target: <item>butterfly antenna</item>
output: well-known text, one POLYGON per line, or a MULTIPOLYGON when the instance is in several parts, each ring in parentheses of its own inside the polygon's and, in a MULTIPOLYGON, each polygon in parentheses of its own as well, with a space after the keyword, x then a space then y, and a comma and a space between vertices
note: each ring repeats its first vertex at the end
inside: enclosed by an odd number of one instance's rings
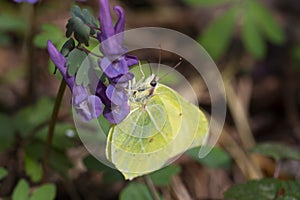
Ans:
POLYGON ((142 69, 142 65, 140 61, 139 62, 139 68, 142 75, 142 81, 145 77, 145 75, 142 69))
POLYGON ((160 44, 159 46, 160 49, 159 54, 158 67, 156 75, 157 73, 158 75, 161 67, 161 63, 162 49, 160 44))
POLYGON ((148 65, 149 67, 150 75, 152 75, 153 74, 152 67, 151 63, 147 60, 148 65))
POLYGON ((173 67, 172 68, 169 72, 167 72, 163 75, 160 77, 160 81, 162 79, 171 73, 178 67, 180 66, 183 60, 181 59, 183 58, 179 58, 179 62, 173 67))

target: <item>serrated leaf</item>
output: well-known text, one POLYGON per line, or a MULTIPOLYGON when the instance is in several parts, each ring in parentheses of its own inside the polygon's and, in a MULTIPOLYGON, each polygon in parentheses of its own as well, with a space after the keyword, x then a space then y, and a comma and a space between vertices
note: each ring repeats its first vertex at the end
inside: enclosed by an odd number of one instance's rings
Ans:
POLYGON ((179 166, 174 165, 170 165, 168 166, 163 168, 150 174, 149 175, 154 185, 159 186, 167 186, 171 181, 172 176, 176 175, 176 174, 180 173, 181 169, 179 166))
POLYGON ((119 199, 120 200, 131 200, 135 199, 148 200, 153 200, 153 199, 149 190, 146 185, 132 182, 133 183, 128 184, 121 192, 119 199))
POLYGON ((187 4, 199 6, 213 6, 220 5, 233 1, 231 0, 184 0, 187 4))
POLYGON ((74 42, 73 38, 71 38, 67 40, 62 47, 60 51, 62 55, 66 57, 75 47, 75 40, 74 42))
POLYGON ((16 186, 13 191, 12 196, 12 200, 28 200, 29 198, 29 194, 30 190, 29 185, 24 179, 21 179, 16 186))
POLYGON ((87 46, 89 45, 89 36, 91 29, 85 24, 84 23, 79 17, 72 17, 72 18, 68 20, 68 24, 66 26, 67 29, 66 34, 67 38, 68 36, 69 38, 74 31, 74 36, 77 41, 78 39, 78 42, 83 43, 87 46))
POLYGON ((69 76, 71 76, 75 75, 78 70, 82 64, 84 60, 87 56, 88 55, 84 52, 78 49, 73 49, 69 54, 67 58, 67 62, 68 72, 69 76))
POLYGON ((242 40, 245 47, 248 52, 257 58, 262 58, 265 56, 266 52, 266 46, 259 28, 255 18, 255 14, 252 10, 252 9, 247 8, 245 12, 243 24, 242 29, 242 40))
POLYGON ((196 147, 187 151, 186 154, 198 162, 211 168, 228 168, 231 166, 232 160, 229 154, 220 148, 218 147, 214 147, 209 154, 205 157, 200 159, 198 155, 199 155, 200 147, 196 147))
POLYGON ((89 44, 89 34, 93 35, 97 32, 93 29, 88 26, 97 26, 96 21, 91 13, 86 9, 81 10, 80 7, 76 6, 76 5, 72 7, 71 12, 72 18, 70 19, 69 20, 67 25, 66 26, 67 29, 66 34, 67 38, 68 36, 69 38, 74 31, 74 35, 75 39, 82 43, 84 43, 87 47, 89 44))
POLYGON ((71 8, 71 13, 72 17, 78 17, 86 24, 91 25, 96 27, 97 25, 96 21, 94 17, 90 12, 88 9, 82 9, 81 11, 81 8, 79 6, 75 5, 71 8))
POLYGON ((8 175, 8 171, 3 167, 0 167, 0 180, 1 180, 7 176, 8 175))
POLYGON ((198 40, 200 44, 204 47, 213 58, 218 59, 224 54, 228 47, 234 30, 235 20, 237 9, 236 7, 233 7, 217 18, 205 29, 203 33, 198 40))
POLYGON ((0 134, 0 151, 2 151, 8 148, 13 144, 14 136, 14 131, 15 129, 12 123, 12 121, 9 117, 5 115, 0 113, 0 125, 1 129, 0 134))
POLYGON ((253 180, 246 183, 240 184, 235 185, 228 189, 224 194, 225 199, 228 200, 241 200, 239 199, 248 200, 260 200, 289 199, 290 196, 293 200, 293 198, 297 197, 296 200, 299 196, 300 186, 300 182, 298 181, 281 181, 277 179, 273 179, 267 178, 269 179, 253 180))
POLYGON ((31 158, 32 157, 26 156, 25 157, 25 170, 26 174, 30 177, 33 182, 39 182, 41 180, 42 176, 42 167, 40 163, 36 160, 31 158))
POLYGON ((38 188, 33 192, 31 198, 30 196, 30 200, 51 200, 55 199, 56 193, 56 188, 54 184, 45 184, 43 185, 38 188))
POLYGON ((254 153, 260 154, 272 157, 274 159, 277 161, 284 159, 287 159, 296 160, 300 161, 300 152, 293 149, 287 146, 283 145, 279 143, 263 143, 255 146, 251 151, 254 153))
POLYGON ((285 35, 282 28, 280 27, 273 17, 268 9, 267 9, 261 4, 255 0, 251 0, 253 1, 249 1, 249 4, 250 8, 254 14, 256 20, 259 25, 259 27, 268 39, 272 42, 276 44, 282 44, 285 40, 285 35))
POLYGON ((33 40, 35 46, 41 48, 46 48, 47 44, 47 41, 50 40, 56 45, 57 44, 61 41, 64 36, 63 32, 56 26, 52 24, 42 24, 41 28, 41 32, 37 35, 35 36, 34 41, 33 40))

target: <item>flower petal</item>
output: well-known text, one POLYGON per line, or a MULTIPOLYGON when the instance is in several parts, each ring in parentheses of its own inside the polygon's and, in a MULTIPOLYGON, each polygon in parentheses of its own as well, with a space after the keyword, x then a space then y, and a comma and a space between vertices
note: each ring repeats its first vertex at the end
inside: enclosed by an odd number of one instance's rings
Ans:
POLYGON ((100 97, 100 98, 104 104, 104 105, 109 106, 111 105, 111 101, 108 98, 106 94, 106 88, 107 88, 103 83, 102 81, 99 81, 96 89, 96 96, 100 97))
POLYGON ((122 88, 117 88, 110 84, 107 88, 106 90, 106 94, 107 96, 113 104, 117 105, 121 105, 128 101, 128 98, 126 93, 124 89, 122 88))
POLYGON ((72 104, 76 106, 77 105, 78 105, 84 101, 87 100, 89 95, 88 94, 86 89, 82 86, 77 86, 77 85, 73 87, 72 92, 72 104))
POLYGON ((50 58, 56 66, 58 68, 67 84, 72 91, 72 89, 75 83, 75 77, 73 76, 69 76, 67 72, 66 62, 66 58, 59 52, 53 44, 51 40, 48 40, 47 45, 47 47, 50 58))
POLYGON ((123 75, 129 72, 129 69, 127 65, 126 61, 123 56, 121 59, 116 60, 112 62, 108 57, 104 57, 100 62, 99 64, 102 70, 108 78, 113 78, 117 77, 121 75, 123 75))
POLYGON ((128 67, 138 64, 138 58, 136 56, 130 55, 127 54, 125 57, 125 59, 127 63, 128 67))
POLYGON ((130 72, 129 72, 124 75, 114 78, 110 79, 111 82, 115 84, 122 85, 124 86, 121 87, 125 88, 123 87, 127 87, 128 84, 127 84, 128 81, 133 79, 134 78, 134 74, 133 74, 130 72), (126 83, 125 85, 122 84, 126 83))
POLYGON ((124 10, 119 6, 115 6, 114 9, 115 12, 118 17, 118 19, 116 23, 114 28, 115 32, 115 34, 120 34, 116 36, 118 38, 116 38, 118 43, 121 44, 122 44, 122 42, 124 38, 125 22, 125 17, 124 10))
POLYGON ((84 121, 89 121, 91 120, 99 117, 102 111, 102 103, 99 97, 98 97, 94 95, 90 95, 86 100, 75 106, 75 109, 79 117, 84 121))
POLYGON ((106 106, 103 112, 104 117, 111 123, 113 124, 117 124, 123 121, 128 114, 129 114, 130 110, 130 108, 128 104, 127 103, 122 105, 116 106, 112 106, 112 108, 106 106))

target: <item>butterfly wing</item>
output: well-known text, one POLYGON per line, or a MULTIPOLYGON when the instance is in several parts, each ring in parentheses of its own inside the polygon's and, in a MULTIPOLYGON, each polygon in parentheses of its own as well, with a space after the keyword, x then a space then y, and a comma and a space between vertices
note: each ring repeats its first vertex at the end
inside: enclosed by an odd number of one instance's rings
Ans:
POLYGON ((203 113, 195 106, 189 103, 176 92, 165 85, 159 84, 156 89, 154 94, 144 107, 136 105, 131 105, 131 112, 124 121, 119 124, 112 127, 109 133, 107 142, 106 153, 108 158, 124 175, 126 179, 131 179, 138 176, 152 172, 162 167, 174 157, 188 149, 191 145, 195 146, 200 145, 207 130, 207 121, 203 113))

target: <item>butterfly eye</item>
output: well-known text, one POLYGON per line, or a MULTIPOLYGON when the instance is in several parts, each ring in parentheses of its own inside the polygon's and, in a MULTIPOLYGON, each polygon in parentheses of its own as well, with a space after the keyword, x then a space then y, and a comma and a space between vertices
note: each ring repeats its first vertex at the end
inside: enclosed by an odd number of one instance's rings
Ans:
POLYGON ((150 82, 150 84, 153 88, 154 87, 157 85, 157 81, 153 80, 150 82))

